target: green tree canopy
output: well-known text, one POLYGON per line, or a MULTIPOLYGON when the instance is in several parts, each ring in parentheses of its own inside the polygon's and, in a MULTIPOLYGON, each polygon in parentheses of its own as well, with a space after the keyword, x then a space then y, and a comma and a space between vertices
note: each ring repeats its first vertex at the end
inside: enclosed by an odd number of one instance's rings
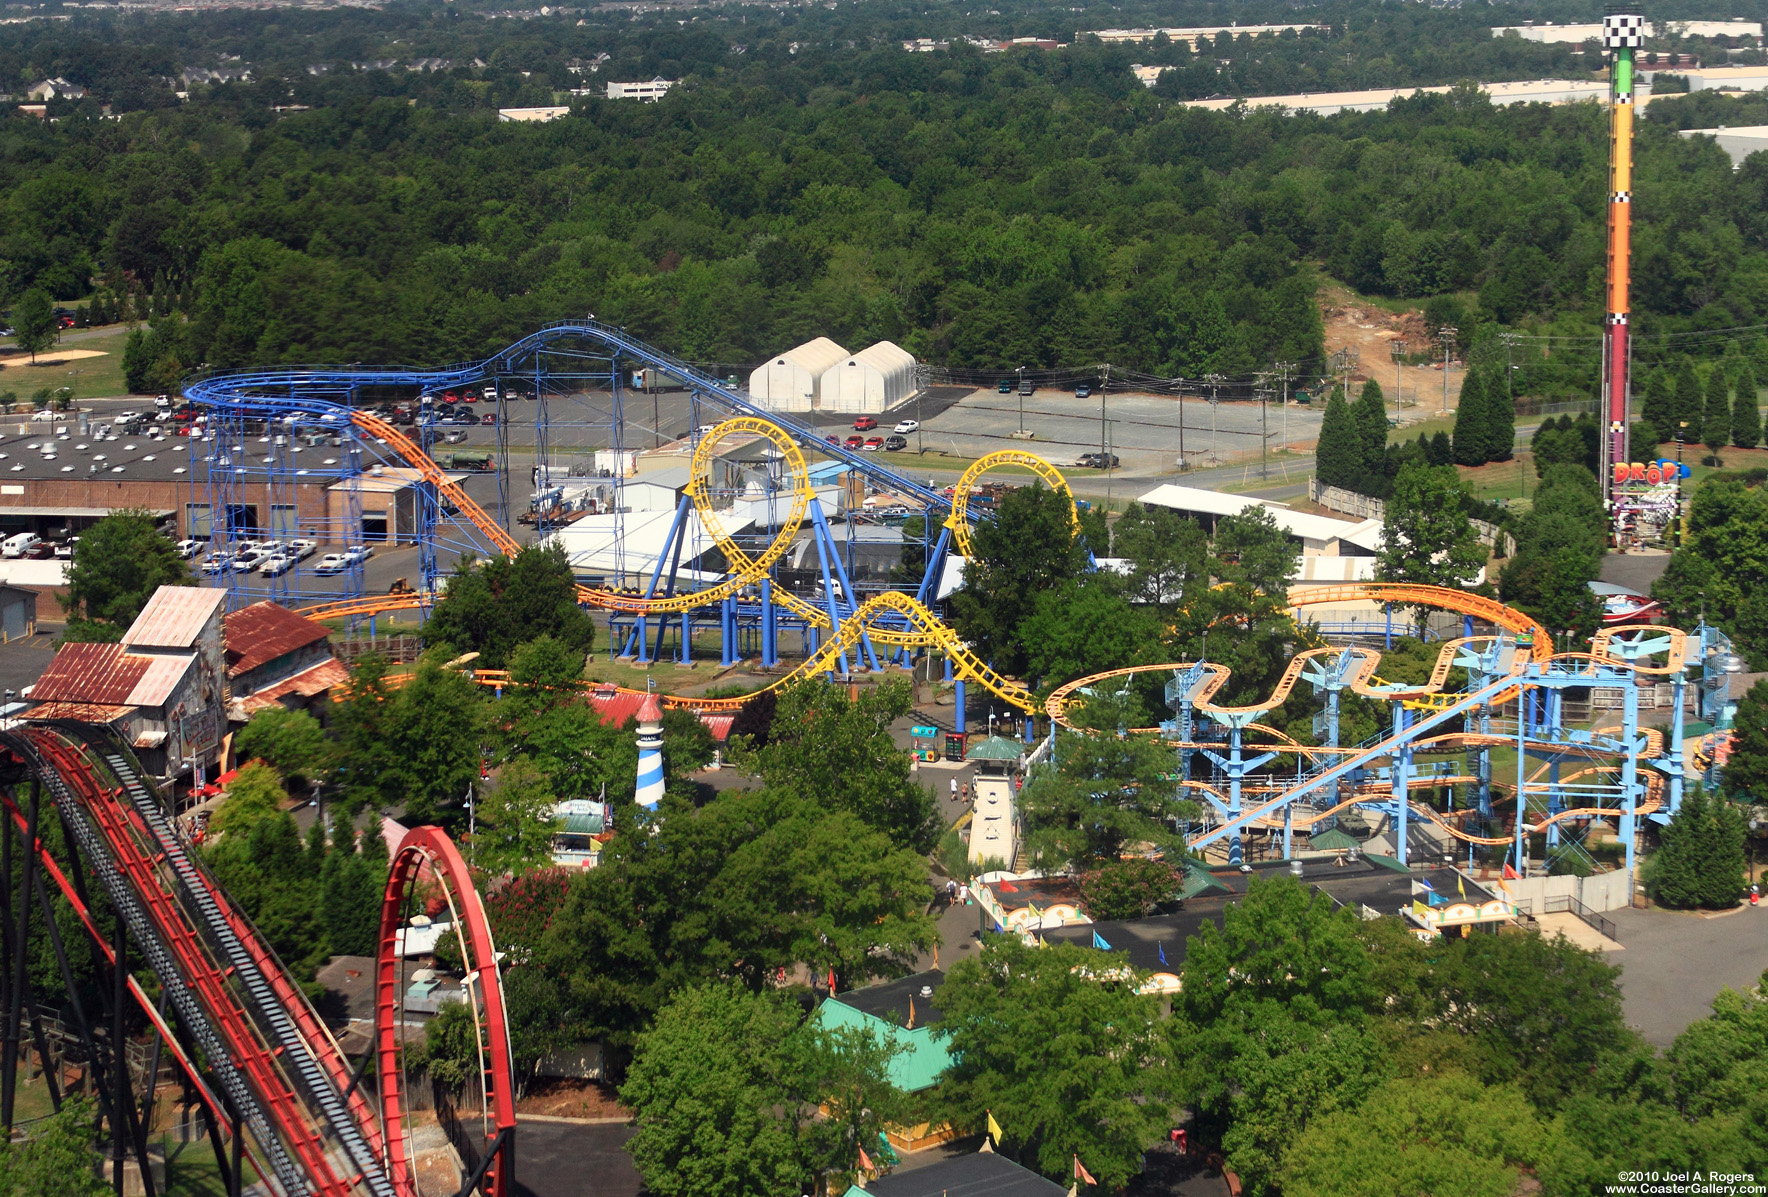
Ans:
POLYGON ((636 1057, 619 1096, 632 1111, 636 1130, 626 1146, 649 1191, 660 1197, 745 1196, 797 1192, 829 1172, 836 1190, 858 1175, 856 1144, 876 1143, 885 1121, 903 1116, 904 1098, 889 1087, 885 1072, 892 1049, 855 1030, 831 1032, 803 1019, 798 1005, 779 992, 753 993, 725 983, 686 988, 659 1012, 655 1025, 639 1039, 636 1057))
POLYGON ((1648 889, 1656 900, 1670 908, 1728 909, 1737 905, 1745 888, 1744 870, 1747 828, 1744 816, 1736 805, 1697 786, 1686 791, 1678 808, 1659 833, 1660 845, 1643 870, 1648 889))
POLYGON ((1740 368, 1736 381, 1736 396, 1732 407, 1730 427, 1731 444, 1743 448, 1755 448, 1763 437, 1757 378, 1752 366, 1746 362, 1740 368))
POLYGON ((1479 466, 1488 460, 1487 452, 1491 431, 1487 407, 1484 378, 1479 372, 1470 370, 1464 377, 1456 410, 1452 438, 1455 464, 1467 466, 1479 466))
MULTIPOLYGON (((1689 445, 1702 443, 1702 421, 1705 401, 1699 378, 1690 359, 1684 357, 1678 366, 1674 382, 1674 417, 1680 427, 1680 440, 1689 445)), ((1672 440, 1676 437, 1677 429, 1672 427, 1672 440)))
POLYGON ((60 327, 50 295, 43 288, 31 288, 20 297, 12 312, 13 329, 18 347, 29 353, 34 364, 37 354, 53 346, 59 338, 60 327))
POLYGON ((1674 440, 1677 417, 1671 379, 1663 368, 1652 370, 1644 386, 1641 405, 1641 421, 1652 429, 1653 444, 1650 448, 1674 440))
POLYGON ((112 512, 82 534, 68 573, 67 607, 70 615, 67 639, 117 640, 160 586, 195 584, 186 563, 178 557, 175 545, 158 531, 150 514, 137 509, 112 512))
POLYGON ((1365 382, 1353 407, 1362 448, 1362 469, 1368 476, 1379 476, 1384 473, 1388 435, 1387 414, 1383 391, 1379 383, 1372 378, 1365 382))
POLYGON ((1012 936, 986 936, 980 951, 952 966, 939 993, 940 1028, 954 1059, 935 1096, 941 1110, 961 1128, 981 1129, 987 1110, 1003 1131, 999 1151, 1049 1176, 1069 1179, 1075 1155, 1105 1189, 1117 1189, 1139 1172, 1141 1154, 1164 1134, 1173 1112, 1170 1049, 1159 1018, 1158 998, 1139 992, 1140 976, 1109 954, 1058 942, 1029 948, 1012 936))
POLYGON ((1130 562, 1130 572, 1123 592, 1132 602, 1166 606, 1179 603, 1191 588, 1210 579, 1207 567, 1208 543, 1198 522, 1162 506, 1131 503, 1112 529, 1112 553, 1130 562))
POLYGON ((479 563, 468 561, 449 580, 425 624, 423 634, 428 643, 448 645, 457 652, 478 651, 481 668, 505 668, 517 646, 546 634, 583 656, 593 647, 594 621, 577 603, 574 575, 561 545, 524 547, 513 560, 503 556, 479 563))
POLYGON ((1724 369, 1718 364, 1709 371, 1705 387, 1702 414, 1702 439, 1711 453, 1716 454, 1731 438, 1732 408, 1728 382, 1724 369))
POLYGON ((522 757, 502 766, 488 787, 483 787, 475 809, 474 829, 468 840, 471 864, 491 878, 516 877, 551 864, 550 846, 556 827, 553 811, 558 801, 538 768, 522 757))
POLYGON ((1760 803, 1768 803, 1768 680, 1756 682, 1739 700, 1734 721, 1731 751, 1722 774, 1722 785, 1727 795, 1760 803))
POLYGON ((1342 389, 1335 387, 1328 400, 1323 416, 1315 455, 1316 475, 1322 485, 1343 488, 1359 492, 1366 481, 1364 448, 1357 417, 1344 397, 1342 389))
POLYGON ((951 597, 952 625, 984 659, 1007 674, 1021 675, 1029 665, 1030 651, 1022 627, 1032 612, 1037 595, 1083 573, 1087 565, 1084 546, 1072 536, 1072 509, 1067 497, 1036 484, 1012 490, 1003 498, 993 518, 978 525, 971 533, 974 552, 965 569, 965 586, 951 597))
POLYGON ((235 737, 235 750, 241 758, 260 758, 295 783, 324 779, 337 764, 338 749, 315 718, 308 711, 272 706, 256 712, 235 737))
POLYGON ((1410 464, 1401 470, 1385 510, 1383 547, 1378 558, 1377 577, 1384 581, 1455 587, 1469 585, 1488 555, 1463 507, 1459 481, 1452 468, 1410 464))

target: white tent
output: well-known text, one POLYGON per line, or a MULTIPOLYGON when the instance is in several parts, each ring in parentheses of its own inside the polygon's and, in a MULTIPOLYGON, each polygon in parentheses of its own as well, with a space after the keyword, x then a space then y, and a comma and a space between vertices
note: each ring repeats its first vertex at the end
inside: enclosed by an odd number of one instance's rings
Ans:
POLYGON ((882 341, 850 356, 846 355, 823 374, 821 381, 822 409, 845 413, 880 413, 912 396, 916 391, 915 357, 893 343, 882 341))
POLYGON ((820 401, 821 379, 829 368, 849 356, 844 348, 827 338, 821 337, 789 350, 752 371, 747 389, 756 401, 772 410, 784 412, 805 412, 828 406, 820 401))

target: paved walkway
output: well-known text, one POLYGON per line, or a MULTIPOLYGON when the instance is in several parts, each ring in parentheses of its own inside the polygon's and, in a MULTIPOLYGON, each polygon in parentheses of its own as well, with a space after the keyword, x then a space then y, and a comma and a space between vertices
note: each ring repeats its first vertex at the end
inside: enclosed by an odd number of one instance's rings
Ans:
POLYGON ((1568 913, 1554 913, 1537 916, 1537 923, 1542 934, 1550 938, 1555 934, 1560 934, 1581 948, 1597 951, 1624 951, 1624 945, 1601 934, 1575 915, 1568 913))
POLYGON ((1626 1021, 1655 1046, 1668 1047, 1687 1025, 1710 1014, 1712 999, 1724 987, 1740 989, 1755 985, 1768 965, 1768 908, 1746 908, 1714 917, 1658 909, 1610 911, 1626 952, 1611 961, 1622 968, 1621 983, 1626 1021))

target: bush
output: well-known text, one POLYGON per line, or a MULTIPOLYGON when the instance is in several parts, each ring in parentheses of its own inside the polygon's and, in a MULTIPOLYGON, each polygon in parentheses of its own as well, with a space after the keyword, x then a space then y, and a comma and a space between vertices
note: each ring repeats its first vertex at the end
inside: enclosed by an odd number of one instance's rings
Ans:
POLYGON ((1081 878, 1082 902, 1088 916, 1098 922, 1144 917, 1160 904, 1173 898, 1180 889, 1179 876, 1169 864, 1158 860, 1135 859, 1109 863, 1081 878))

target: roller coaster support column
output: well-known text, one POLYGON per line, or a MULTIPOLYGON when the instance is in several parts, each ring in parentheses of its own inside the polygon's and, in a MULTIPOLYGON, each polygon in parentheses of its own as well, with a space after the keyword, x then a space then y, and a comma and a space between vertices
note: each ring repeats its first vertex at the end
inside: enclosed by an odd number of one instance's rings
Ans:
MULTIPOLYGON (((1627 685, 1623 691, 1623 738, 1629 750, 1621 757, 1621 774, 1623 793, 1623 812, 1619 824, 1619 832, 1624 848, 1626 869, 1631 873, 1635 866, 1635 853, 1637 805, 1641 788, 1637 778, 1637 753, 1643 750, 1643 743, 1637 729, 1638 709, 1638 691, 1636 685, 1627 685)), ((1676 768, 1679 774, 1681 766, 1678 758, 1676 768)))
POLYGON ((737 619, 737 596, 731 595, 720 602, 721 619, 720 623, 721 667, 728 667, 737 665, 740 655, 740 634, 737 619))
MULTIPOLYGON (((1229 751, 1226 757, 1212 750, 1204 749, 1204 754, 1227 775, 1229 782, 1229 821, 1235 819, 1242 811, 1243 779, 1276 757, 1277 752, 1266 752, 1250 759, 1243 758, 1242 739, 1244 724, 1255 721, 1261 712, 1221 711, 1215 717, 1228 725, 1229 731, 1229 751)), ((1240 829, 1236 828, 1230 838, 1229 863, 1235 866, 1243 862, 1243 847, 1240 829)), ((1285 804, 1286 817, 1290 804, 1285 804)), ((1288 847, 1288 838, 1286 834, 1286 854, 1288 847)))
MULTIPOLYGON (((1531 688, 1519 686, 1517 698, 1517 758, 1514 845, 1517 872, 1523 877, 1527 877, 1527 860, 1525 854, 1525 838, 1527 827, 1526 763, 1527 713, 1530 704, 1531 688)), ((1525 676, 1537 674, 1540 667, 1530 664, 1525 676)))
POLYGON ((959 677, 954 682, 954 730, 961 734, 967 732, 966 709, 967 701, 966 684, 963 678, 959 677))
MULTIPOLYGON (((1207 673, 1201 661, 1182 669, 1175 669, 1172 677, 1164 686, 1164 702, 1175 713, 1175 719, 1161 723, 1162 734, 1179 743, 1189 743, 1195 740, 1195 709, 1189 697, 1207 673)), ((1178 749, 1180 780, 1190 781, 1191 749, 1178 749)))
MULTIPOLYGON (((841 598, 850 613, 859 606, 859 599, 842 561, 842 556, 824 516, 820 500, 813 499, 809 505, 813 523, 813 535, 818 538, 818 552, 822 555, 826 592, 828 588, 828 575, 831 567, 839 584, 841 598)), ((878 671, 880 666, 869 636, 862 632, 859 639, 859 658, 874 671, 878 671)), ((832 624, 830 634, 834 635, 840 624, 834 619, 836 596, 830 591, 832 624)))
MULTIPOLYGON (((930 607, 938 602, 938 588, 951 543, 951 530, 942 525, 937 541, 928 555, 923 574, 915 595, 917 602, 930 607)), ((911 650, 906 647, 901 650, 906 665, 912 662, 911 650)))
MULTIPOLYGON (((1408 863, 1409 851, 1408 835, 1409 829, 1409 785, 1412 768, 1412 740, 1404 739, 1394 757, 1392 769, 1392 790, 1396 808, 1395 826, 1396 832, 1396 859, 1403 865, 1408 863)), ((1401 703, 1395 702, 1393 724, 1395 737, 1403 736, 1410 724, 1410 711, 1401 703)))
POLYGON ((773 578, 762 578, 762 668, 772 668, 780 662, 780 615, 773 603, 773 578))

